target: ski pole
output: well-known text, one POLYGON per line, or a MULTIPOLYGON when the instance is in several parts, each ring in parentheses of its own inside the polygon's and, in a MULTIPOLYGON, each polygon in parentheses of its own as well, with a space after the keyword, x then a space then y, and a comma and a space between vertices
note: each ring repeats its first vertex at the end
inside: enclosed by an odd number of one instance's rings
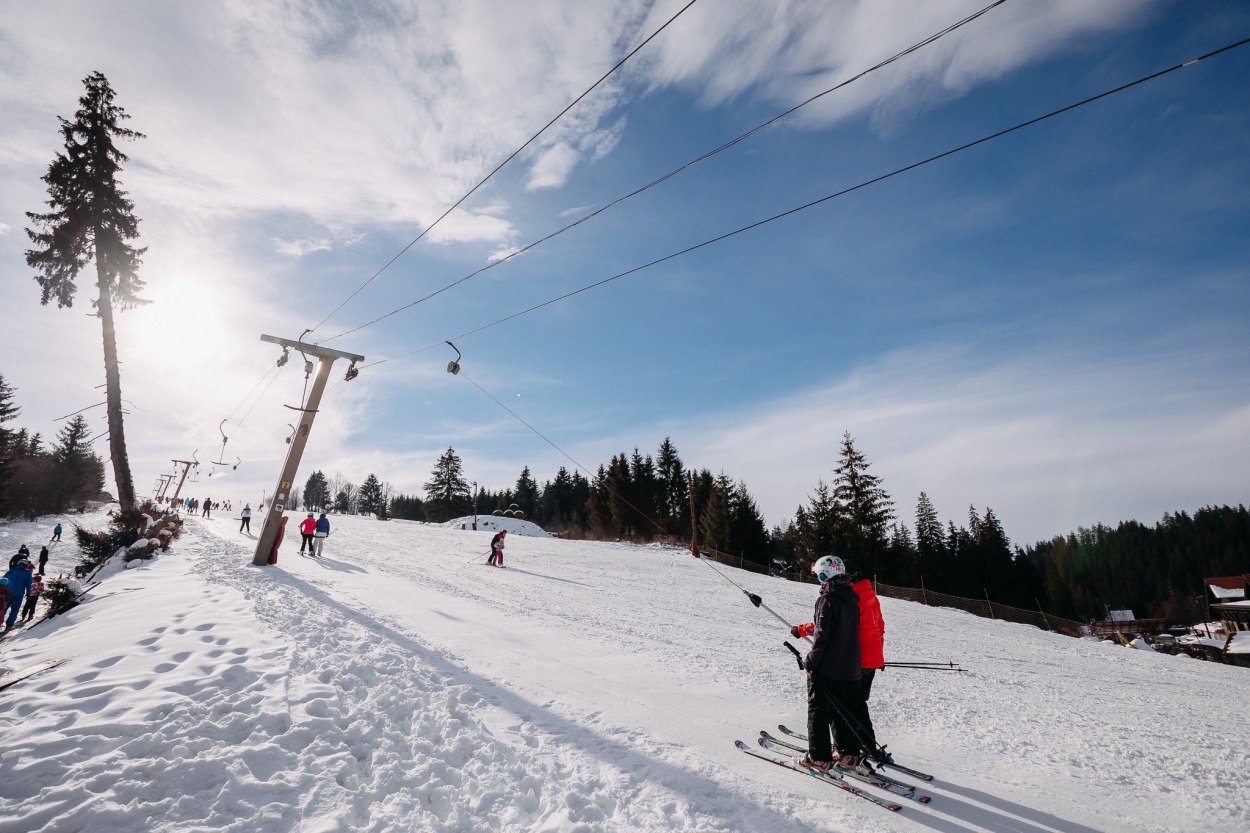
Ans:
POLYGON ((952 663, 948 665, 912 663, 897 663, 887 662, 884 667, 889 667, 910 670, 928 670, 963 673, 965 669, 952 663))

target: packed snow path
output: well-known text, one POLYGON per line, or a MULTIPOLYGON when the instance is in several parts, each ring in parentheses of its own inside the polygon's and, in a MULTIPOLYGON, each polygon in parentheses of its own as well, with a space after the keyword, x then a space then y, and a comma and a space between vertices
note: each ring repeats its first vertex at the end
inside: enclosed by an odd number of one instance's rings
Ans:
MULTIPOLYGON (((288 534, 276 568, 250 567, 251 539, 227 517, 190 522, 171 553, 144 567, 116 572, 94 591, 90 602, 0 646, 4 671, 63 655, 72 661, 0 693, 0 831, 307 831, 896 831, 1241 831, 1250 826, 1245 804, 1250 726, 1244 711, 1250 675, 1243 670, 1080 641, 961 614, 883 599, 890 660, 956 659, 970 674, 888 671, 874 689, 874 720, 899 759, 937 774, 932 809, 909 806, 895 815, 739 753, 732 745, 780 724, 805 725, 803 679, 784 647, 785 629, 705 564, 679 550, 509 535, 504 571, 483 566, 491 533, 337 516, 322 560, 299 556, 299 534, 288 534)), ((807 621, 817 589, 716 566, 783 615, 807 621)))

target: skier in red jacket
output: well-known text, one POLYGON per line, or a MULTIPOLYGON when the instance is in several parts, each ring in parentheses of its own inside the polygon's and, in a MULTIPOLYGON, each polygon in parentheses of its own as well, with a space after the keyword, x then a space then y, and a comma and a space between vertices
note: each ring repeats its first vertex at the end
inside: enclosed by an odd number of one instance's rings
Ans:
POLYGON ((311 552, 313 548, 316 525, 316 521, 313 513, 308 513, 306 518, 300 523, 299 528, 302 538, 301 548, 300 553, 303 554, 306 550, 311 552))
POLYGON ((866 750, 870 755, 878 748, 868 706, 872 684, 876 671, 884 669, 885 664, 883 652, 885 628, 879 600, 869 580, 865 578, 853 581, 851 586, 859 598, 859 634, 861 661, 861 671, 859 695, 853 713, 854 720, 859 724, 861 735, 866 750))

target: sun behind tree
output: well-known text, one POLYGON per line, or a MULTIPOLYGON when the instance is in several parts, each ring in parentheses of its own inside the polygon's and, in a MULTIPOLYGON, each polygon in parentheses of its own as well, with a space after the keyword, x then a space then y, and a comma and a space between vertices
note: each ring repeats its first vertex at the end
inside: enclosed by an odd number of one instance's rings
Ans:
POLYGON ((135 492, 124 438, 119 367, 113 309, 123 311, 147 302, 137 296, 145 284, 136 275, 146 248, 135 248, 128 243, 139 236, 132 204, 116 179, 121 164, 129 159, 114 147, 114 138, 131 139, 143 138, 142 134, 118 125, 129 116, 113 102, 114 92, 103 74, 96 72, 84 79, 86 89, 74 122, 60 119, 66 150, 55 157, 42 181, 48 184, 48 214, 26 213, 38 230, 25 230, 37 248, 26 251, 27 264, 38 272, 35 278, 42 288, 41 305, 55 297, 58 307, 72 307, 78 273, 90 262, 95 262, 98 297, 93 301, 102 325, 106 378, 106 395, 110 450, 120 507, 127 511, 135 507, 135 492))

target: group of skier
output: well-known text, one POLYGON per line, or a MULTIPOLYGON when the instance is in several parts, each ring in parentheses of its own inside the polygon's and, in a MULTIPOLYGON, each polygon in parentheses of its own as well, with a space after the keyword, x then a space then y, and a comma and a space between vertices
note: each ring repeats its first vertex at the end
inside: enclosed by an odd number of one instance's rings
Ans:
MULTIPOLYGON (((10 559, 8 571, 0 578, 0 622, 4 623, 4 632, 11 630, 20 616, 23 623, 33 619, 37 603, 44 589, 43 582, 49 551, 46 545, 40 551, 37 570, 26 545, 22 544, 16 554, 10 559)), ((61 528, 58 523, 51 542, 60 541, 61 528)))
POLYGON ((326 538, 330 535, 330 522, 325 512, 321 513, 319 518, 314 519, 314 513, 309 512, 299 526, 302 539, 300 554, 307 552, 311 557, 321 557, 326 538))
POLYGON ((836 556, 825 556, 814 562, 811 569, 822 584, 812 623, 794 626, 790 632, 797 638, 810 638, 813 645, 803 661, 807 674, 808 722, 808 752, 799 763, 811 770, 824 773, 832 768, 870 773, 869 760, 884 764, 870 717, 868 701, 875 672, 885 667, 883 652, 885 630, 879 601, 869 581, 850 574, 844 561, 836 556))

